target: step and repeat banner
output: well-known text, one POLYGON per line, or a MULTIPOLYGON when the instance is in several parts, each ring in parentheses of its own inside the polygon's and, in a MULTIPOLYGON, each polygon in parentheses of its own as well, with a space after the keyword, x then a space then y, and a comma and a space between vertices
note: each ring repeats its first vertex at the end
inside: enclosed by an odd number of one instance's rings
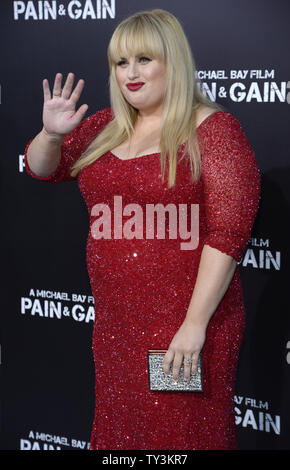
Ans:
POLYGON ((193 51, 202 90, 212 100, 220 103, 239 120, 255 151, 262 178, 262 197, 259 211, 239 269, 242 277, 247 317, 247 325, 240 356, 235 395, 235 414, 240 449, 290 449, 290 322, 288 292, 289 277, 290 127, 289 110, 290 98, 289 31, 290 3, 283 1, 181 0, 137 1, 131 0, 14 1, 4 0, 0 6, 1 62, 0 86, 1 132, 2 286, 1 301, 1 449, 6 450, 51 450, 88 449, 94 410, 94 372, 91 345, 91 338, 95 312, 86 267, 85 249, 89 219, 86 207, 75 181, 51 185, 36 180, 27 175, 24 166, 24 151, 26 144, 42 129, 42 79, 48 78, 51 88, 56 73, 74 72, 76 80, 85 78, 85 86, 77 108, 83 103, 90 105, 86 116, 110 105, 108 82, 107 46, 114 29, 121 20, 137 11, 162 7, 177 16, 185 30, 193 51))

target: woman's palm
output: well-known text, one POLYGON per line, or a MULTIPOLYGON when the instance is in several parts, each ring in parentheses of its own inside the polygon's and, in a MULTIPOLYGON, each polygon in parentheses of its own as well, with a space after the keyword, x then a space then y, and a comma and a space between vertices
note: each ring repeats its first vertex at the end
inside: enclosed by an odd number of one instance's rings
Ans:
POLYGON ((62 74, 58 73, 55 78, 52 97, 47 79, 43 80, 44 103, 43 110, 43 125, 47 133, 53 135, 62 136, 70 132, 79 124, 88 108, 88 104, 83 104, 76 112, 75 110, 76 104, 81 94, 84 84, 84 80, 79 80, 74 90, 72 92, 74 77, 74 73, 69 73, 63 89, 61 87, 62 74))

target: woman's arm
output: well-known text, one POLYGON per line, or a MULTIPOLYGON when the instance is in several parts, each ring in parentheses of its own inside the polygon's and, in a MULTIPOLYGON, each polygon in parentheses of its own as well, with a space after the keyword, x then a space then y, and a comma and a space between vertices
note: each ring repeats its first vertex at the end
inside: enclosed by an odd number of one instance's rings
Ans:
POLYGON ((237 262, 241 261, 243 253, 251 232, 252 227, 258 208, 260 196, 260 176, 254 152, 238 120, 229 113, 220 112, 213 115, 206 128, 206 136, 202 164, 202 176, 206 229, 197 277, 189 307, 185 319, 171 342, 163 362, 163 371, 168 374, 171 362, 173 361, 173 377, 177 379, 182 361, 188 357, 193 359, 193 366, 184 364, 184 376, 189 378, 191 371, 195 373, 198 356, 204 344, 207 326, 229 286, 234 274, 237 262))
POLYGON ((198 273, 194 289, 185 319, 188 322, 203 326, 206 328, 212 315, 215 311, 228 288, 234 274, 237 264, 236 260, 230 256, 208 245, 204 245, 201 255, 198 273))
POLYGON ((38 176, 44 177, 48 176, 54 172, 58 166, 61 158, 61 145, 63 141, 64 137, 55 137, 48 135, 44 128, 43 128, 41 132, 34 138, 29 147, 27 153, 27 159, 30 169, 38 176))
POLYGON ((66 135, 73 131, 79 124, 88 108, 86 104, 82 105, 77 111, 74 110, 79 99, 84 86, 84 80, 79 80, 74 90, 72 90, 74 79, 74 73, 69 73, 63 88, 61 88, 62 77, 62 73, 56 73, 52 94, 47 79, 43 79, 43 93, 44 97, 43 112, 43 128, 30 144, 27 153, 27 161, 30 168, 35 175, 42 177, 46 177, 52 174, 57 168, 61 159, 61 145, 66 135))
POLYGON ((192 357, 192 365, 184 363, 184 375, 185 379, 189 379, 191 373, 195 374, 197 370, 197 364, 199 355, 204 343, 208 324, 228 288, 234 274, 237 264, 236 260, 230 256, 208 245, 204 245, 201 255, 198 273, 194 289, 185 319, 178 331, 175 335, 165 356, 163 364, 163 369, 165 374, 169 374, 170 365, 173 359, 172 375, 174 380, 178 379, 180 367, 184 361, 184 357, 192 357))

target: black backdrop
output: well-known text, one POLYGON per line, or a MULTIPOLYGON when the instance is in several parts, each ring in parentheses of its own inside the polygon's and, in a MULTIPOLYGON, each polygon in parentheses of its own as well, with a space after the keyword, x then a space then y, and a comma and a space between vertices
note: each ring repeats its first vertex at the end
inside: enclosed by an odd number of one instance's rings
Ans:
POLYGON ((106 49, 113 30, 122 19, 136 11, 154 8, 166 9, 178 17, 190 41, 204 92, 227 108, 241 123, 254 149, 262 175, 262 200, 257 218, 240 266, 247 312, 247 328, 240 356, 236 390, 236 421, 240 449, 290 449, 290 323, 288 295, 289 265, 289 120, 290 89, 289 50, 289 30, 290 4, 286 1, 245 0, 241 2, 226 0, 181 0, 137 1, 129 0, 29 1, 6 1, 0 3, 1 41, 1 196, 2 224, 1 389, 2 449, 20 450, 87 449, 94 410, 94 374, 91 350, 91 339, 94 311, 85 262, 85 249, 88 226, 88 213, 75 181, 50 185, 35 180, 27 175, 23 166, 23 154, 26 143, 40 131, 42 126, 42 79, 48 78, 51 86, 56 72, 75 72, 76 79, 85 78, 85 86, 80 102, 89 104, 88 115, 109 105, 108 72, 106 49))

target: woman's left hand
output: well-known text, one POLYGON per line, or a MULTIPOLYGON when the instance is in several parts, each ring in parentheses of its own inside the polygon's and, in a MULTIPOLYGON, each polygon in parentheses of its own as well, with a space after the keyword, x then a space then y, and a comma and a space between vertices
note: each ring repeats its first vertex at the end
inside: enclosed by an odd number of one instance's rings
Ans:
POLYGON ((178 379, 181 365, 184 361, 184 378, 189 381, 190 377, 190 373, 195 374, 197 371, 198 358, 204 344, 206 335, 206 327, 202 325, 196 324, 192 321, 185 320, 174 336, 164 357, 163 364, 163 370, 166 375, 169 373, 171 363, 173 362, 172 374, 175 381, 179 380, 178 379), (192 364, 188 363, 184 360, 188 358, 192 359, 192 364))

